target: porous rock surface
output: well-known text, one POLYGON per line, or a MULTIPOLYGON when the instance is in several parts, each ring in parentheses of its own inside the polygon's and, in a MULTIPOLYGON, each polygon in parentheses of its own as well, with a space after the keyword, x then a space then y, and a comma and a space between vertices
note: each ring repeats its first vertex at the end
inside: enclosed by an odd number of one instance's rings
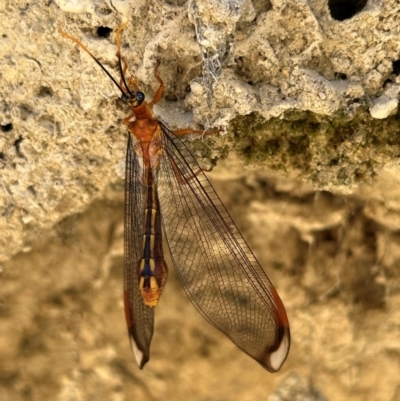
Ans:
POLYGON ((136 399, 248 400, 398 400, 400 396, 398 359, 400 326, 399 167, 400 141, 398 104, 400 63, 400 4, 395 0, 169 0, 147 1, 140 0, 78 1, 33 2, 17 1, 1 2, 0 69, 1 79, 0 110, 0 260, 4 262, 0 280, 0 400, 136 399), (87 54, 59 34, 57 26, 82 41, 117 78, 115 37, 107 28, 115 29, 128 19, 122 51, 145 93, 151 98, 158 86, 153 76, 156 60, 161 60, 160 73, 166 84, 165 96, 156 109, 157 115, 172 128, 195 127, 219 127, 221 135, 189 142, 204 165, 218 165, 212 174, 216 187, 279 292, 287 308, 292 330, 292 350, 280 373, 271 376, 195 313, 173 273, 156 313, 157 323, 150 362, 142 372, 136 368, 127 340, 121 296, 122 278, 122 182, 126 135, 123 119, 128 113, 118 99, 118 90, 87 54))

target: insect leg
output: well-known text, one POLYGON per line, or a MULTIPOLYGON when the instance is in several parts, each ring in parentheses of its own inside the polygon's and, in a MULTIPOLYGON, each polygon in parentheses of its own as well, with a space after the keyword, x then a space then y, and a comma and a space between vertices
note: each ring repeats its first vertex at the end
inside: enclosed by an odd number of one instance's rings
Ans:
POLYGON ((121 57, 121 32, 125 29, 129 22, 129 20, 128 20, 120 26, 117 30, 116 33, 117 51, 117 56, 120 57, 121 57))
POLYGON ((130 120, 137 115, 135 115, 135 112, 132 112, 130 115, 125 118, 124 117, 124 122, 128 127, 130 123, 131 122, 130 120))
POLYGON ((149 104, 150 107, 159 102, 159 101, 162 97, 164 92, 164 83, 160 76, 158 72, 159 64, 160 66, 160 62, 158 59, 156 65, 154 75, 155 79, 156 78, 160 85, 156 93, 153 98, 153 99, 149 104))
POLYGON ((173 134, 178 137, 180 137, 191 134, 202 135, 204 136, 209 135, 213 135, 217 134, 221 131, 219 128, 215 128, 207 130, 207 131, 191 129, 192 128, 188 128, 186 129, 181 129, 173 131, 173 134))
POLYGON ((194 134, 201 135, 205 133, 205 131, 201 130, 197 130, 189 128, 185 129, 181 129, 173 131, 173 134, 178 137, 185 136, 190 134, 194 134))

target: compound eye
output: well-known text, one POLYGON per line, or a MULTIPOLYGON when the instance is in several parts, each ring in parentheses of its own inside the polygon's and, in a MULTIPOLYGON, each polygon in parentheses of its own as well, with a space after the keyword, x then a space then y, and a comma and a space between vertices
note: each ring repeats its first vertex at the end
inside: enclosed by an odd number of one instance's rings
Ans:
POLYGON ((139 92, 136 93, 136 98, 139 104, 141 104, 145 99, 145 95, 144 93, 139 91, 139 92))
POLYGON ((121 95, 121 100, 126 103, 128 101, 129 97, 128 95, 124 93, 124 94, 121 95))

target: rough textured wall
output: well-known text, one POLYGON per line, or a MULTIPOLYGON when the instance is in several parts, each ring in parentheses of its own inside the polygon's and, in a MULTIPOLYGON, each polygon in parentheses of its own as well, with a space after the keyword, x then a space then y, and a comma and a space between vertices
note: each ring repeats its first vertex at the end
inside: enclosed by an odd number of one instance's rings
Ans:
POLYGON ((1 1, 0 64, 1 84, 0 115, 0 257, 3 262, 19 251, 30 251, 4 263, 0 291, 0 400, 135 399, 249 400, 254 398, 325 400, 398 400, 400 396, 398 356, 400 347, 399 282, 399 180, 398 157, 400 151, 398 102, 400 63, 400 6, 396 0, 345 1, 258 0, 58 1, 39 2, 1 1), (226 135, 193 141, 195 152, 205 165, 218 165, 212 175, 217 179, 237 177, 235 181, 218 184, 219 191, 281 295, 288 311, 294 343, 289 358, 280 373, 270 376, 198 316, 172 276, 157 312, 157 326, 151 361, 144 371, 137 370, 126 337, 121 300, 122 232, 121 191, 109 196, 110 188, 121 187, 126 131, 121 120, 127 114, 117 99, 118 91, 89 57, 57 32, 57 26, 81 39, 117 77, 114 36, 105 28, 116 28, 127 19, 131 20, 123 35, 123 53, 147 95, 151 96, 158 86, 153 76, 156 59, 161 61, 160 72, 166 84, 165 97, 156 110, 161 119, 173 127, 224 127, 226 135), (244 162, 265 172, 242 171, 244 162), (109 201, 92 204, 100 196, 109 201), (72 215, 92 205, 85 214, 72 215))

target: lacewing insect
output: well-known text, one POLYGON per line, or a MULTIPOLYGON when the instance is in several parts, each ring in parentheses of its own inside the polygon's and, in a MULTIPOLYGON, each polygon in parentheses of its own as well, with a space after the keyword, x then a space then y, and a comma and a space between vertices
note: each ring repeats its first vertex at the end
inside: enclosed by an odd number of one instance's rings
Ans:
POLYGON ((180 137, 189 134, 200 134, 204 131, 185 129, 172 131, 153 114, 153 107, 163 96, 164 84, 158 72, 158 63, 154 74, 160 86, 151 102, 147 102, 134 74, 127 77, 127 63, 121 54, 121 34, 128 22, 116 30, 117 56, 121 78, 118 83, 95 56, 77 39, 58 29, 62 36, 71 40, 92 57, 119 89, 130 113, 124 120, 128 130, 126 161, 124 257, 124 297, 126 318, 131 345, 140 369, 149 361, 154 324, 154 308, 158 303, 167 279, 168 269, 163 254, 163 232, 166 238, 174 266, 187 295, 202 316, 231 339, 236 345, 270 372, 278 371, 287 357, 290 345, 290 334, 287 316, 282 302, 273 286, 239 231, 193 155, 180 137))

